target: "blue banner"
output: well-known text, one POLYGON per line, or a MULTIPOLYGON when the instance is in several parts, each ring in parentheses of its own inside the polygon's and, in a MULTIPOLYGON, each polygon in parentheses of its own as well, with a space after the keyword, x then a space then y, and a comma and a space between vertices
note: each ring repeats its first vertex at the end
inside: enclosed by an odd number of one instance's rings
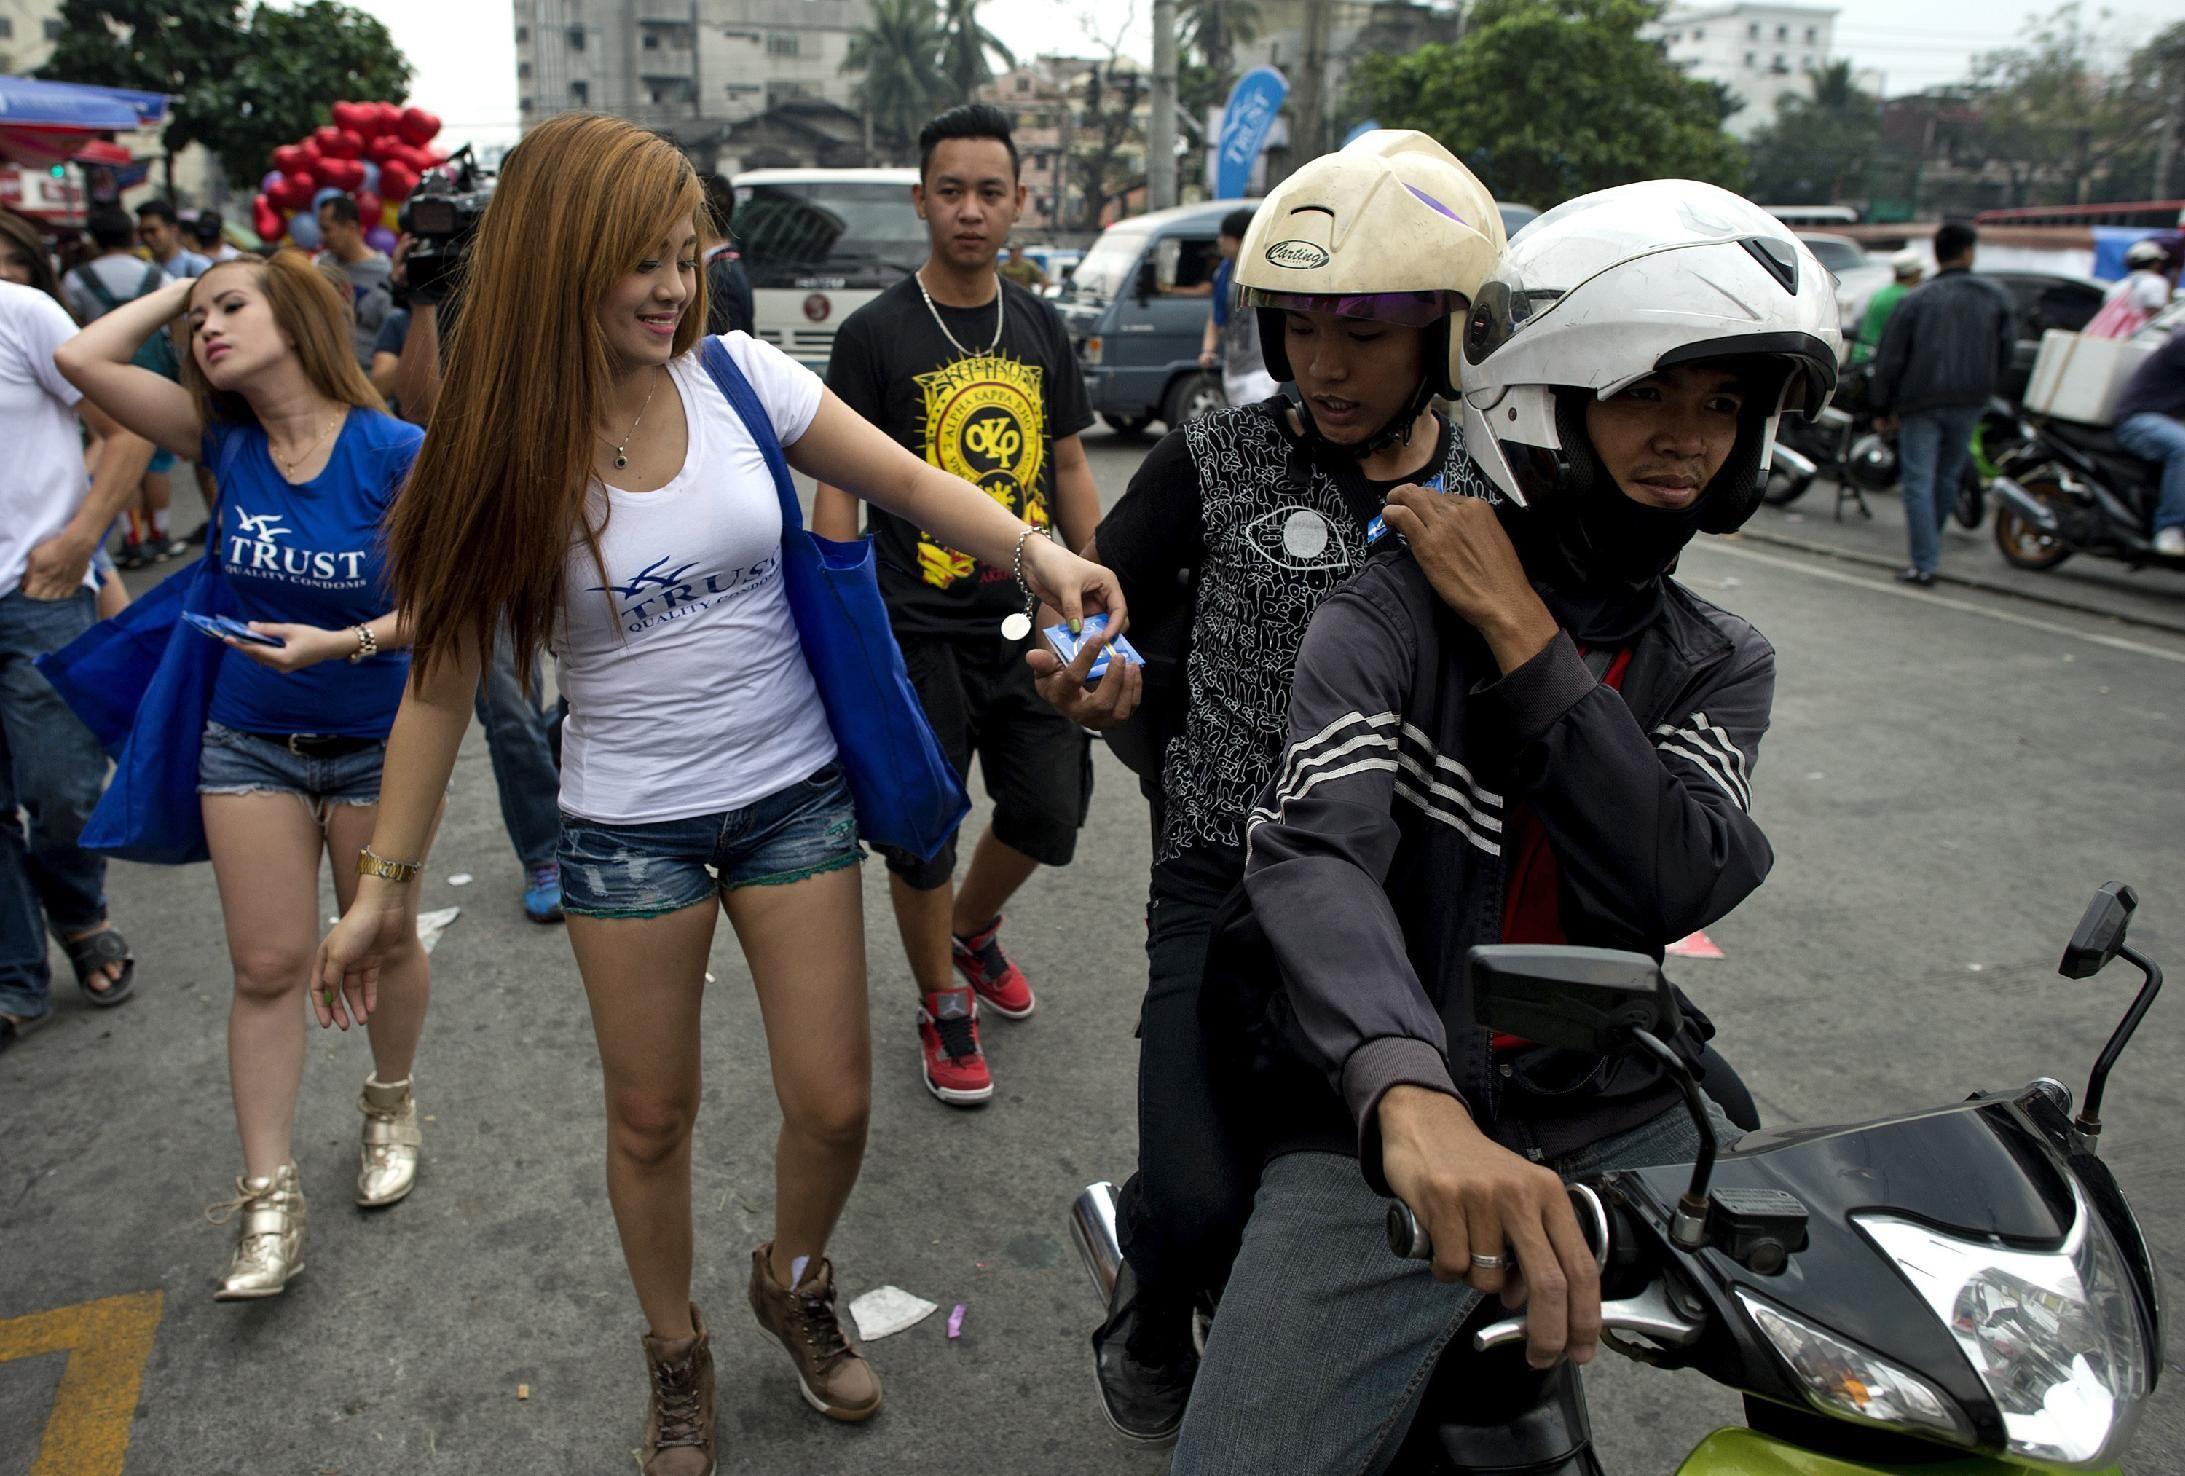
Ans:
POLYGON ((1242 198, 1247 194, 1252 170, 1288 93, 1286 77, 1276 68, 1261 66, 1240 76, 1230 95, 1219 130, 1213 184, 1215 199, 1242 198))

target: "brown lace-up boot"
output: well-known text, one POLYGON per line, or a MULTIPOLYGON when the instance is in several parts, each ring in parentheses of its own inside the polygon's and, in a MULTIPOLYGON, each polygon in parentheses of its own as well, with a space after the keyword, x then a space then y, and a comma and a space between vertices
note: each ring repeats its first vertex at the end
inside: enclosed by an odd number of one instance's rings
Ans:
POLYGON ((783 1289, 770 1270, 771 1242, 754 1250, 749 1296, 757 1322, 780 1342, 792 1359, 803 1397, 815 1409, 830 1418, 847 1422, 861 1422, 876 1414, 882 1403, 882 1388, 876 1375, 846 1334, 837 1318, 831 1262, 822 1257, 795 1289, 783 1289))
POLYGON ((641 1454, 644 1476, 712 1476, 715 1470, 715 1378, 708 1331, 695 1304, 690 1311, 695 1337, 685 1340, 666 1340, 647 1335, 640 1339, 647 1363, 651 1392, 641 1454))

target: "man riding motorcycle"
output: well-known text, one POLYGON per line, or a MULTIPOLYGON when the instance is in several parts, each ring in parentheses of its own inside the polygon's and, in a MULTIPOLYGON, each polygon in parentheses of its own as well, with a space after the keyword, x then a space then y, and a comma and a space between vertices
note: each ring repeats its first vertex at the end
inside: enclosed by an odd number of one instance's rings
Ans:
MULTIPOLYGON (((1694 533, 1734 531, 1754 509, 1780 414, 1819 411, 1833 388, 1841 337, 1830 276, 1774 217, 1712 185, 1660 180, 1581 197, 1534 221, 1475 296, 1463 342, 1466 444, 1500 494, 1484 499, 1397 489, 1385 515, 1394 539, 1318 610, 1297 661, 1283 759, 1248 822, 1244 885, 1219 920, 1204 987, 1211 1060, 1240 1063, 1219 1088, 1233 1135, 1254 1134, 1268 1162, 1210 1337, 1172 1468, 1176 1473, 1379 1470, 1396 1452, 1433 1364, 1482 1296, 1527 1305, 1530 1360, 1590 1359, 1599 1323, 1597 1275, 1558 1176, 1689 1157, 1698 1138, 1671 1082, 1650 1061, 1599 1059, 1490 1034, 1473 1023, 1462 967, 1473 944, 1559 941, 1652 953, 1727 913, 1765 878, 1773 853, 1749 811, 1752 773, 1772 702, 1774 652, 1756 630, 1667 577, 1694 533), (1433 1238, 1433 1273, 1387 1254, 1382 1221, 1390 1192, 1412 1207, 1433 1238)), ((1673 1044, 1696 1064, 1706 1027, 1696 1024, 1673 1044)))
MULTIPOLYGON (((1280 752, 1290 676, 1312 611, 1366 562, 1369 526, 1397 485, 1438 479, 1454 491, 1488 492, 1457 428, 1430 407, 1434 397, 1456 395, 1457 326, 1478 284, 1499 258, 1505 240, 1493 198, 1460 162, 1422 133, 1380 130, 1306 165, 1270 193, 1247 230, 1236 272, 1274 380, 1296 384, 1299 396, 1226 409, 1170 434, 1149 454, 1092 544, 1121 579, 1133 611, 1132 639, 1155 665, 1156 679, 1136 726, 1157 832, 1148 906, 1149 988, 1140 1017, 1140 1165, 1121 1195, 1121 1236, 1129 1264, 1094 1341, 1102 1403, 1117 1431, 1148 1442, 1174 1438, 1198 1362, 1190 1331, 1193 1303, 1218 1287, 1249 1204, 1250 1173, 1222 1138, 1199 1030, 1198 994, 1210 918, 1242 874, 1245 815, 1280 752)), ((1035 652, 1043 696, 1083 725, 1106 728, 1131 715, 1142 690, 1139 670, 1117 662, 1096 688, 1085 688, 1092 643, 1071 668, 1035 652)))

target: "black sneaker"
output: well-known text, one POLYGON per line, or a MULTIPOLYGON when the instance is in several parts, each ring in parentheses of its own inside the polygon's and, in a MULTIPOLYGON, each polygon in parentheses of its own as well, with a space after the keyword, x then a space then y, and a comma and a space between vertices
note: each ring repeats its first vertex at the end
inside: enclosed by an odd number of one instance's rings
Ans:
POLYGON ((1098 1386, 1105 1416, 1118 1435, 1145 1444, 1168 1444, 1177 1439, 1200 1358, 1193 1344, 1190 1303, 1178 1304, 1172 1316, 1158 1310, 1143 1320, 1135 1273, 1126 1261, 1119 1274, 1107 1319, 1092 1336, 1098 1386))
POLYGON ((1924 588, 1931 587, 1936 583, 1937 575, 1932 571, 1925 571, 1909 567, 1899 571, 1895 577, 1898 582, 1924 588))

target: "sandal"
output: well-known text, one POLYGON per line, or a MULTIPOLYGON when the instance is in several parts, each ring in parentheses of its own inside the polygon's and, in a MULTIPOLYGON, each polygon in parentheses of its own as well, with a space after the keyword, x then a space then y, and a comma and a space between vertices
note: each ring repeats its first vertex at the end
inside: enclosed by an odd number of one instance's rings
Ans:
POLYGON ((61 940, 61 945, 75 973, 79 986, 91 1004, 101 1008, 117 1006, 133 996, 134 960, 122 935, 110 926, 106 926, 74 941, 61 940), (90 979, 115 962, 123 966, 119 978, 113 978, 104 990, 93 989, 90 979))

